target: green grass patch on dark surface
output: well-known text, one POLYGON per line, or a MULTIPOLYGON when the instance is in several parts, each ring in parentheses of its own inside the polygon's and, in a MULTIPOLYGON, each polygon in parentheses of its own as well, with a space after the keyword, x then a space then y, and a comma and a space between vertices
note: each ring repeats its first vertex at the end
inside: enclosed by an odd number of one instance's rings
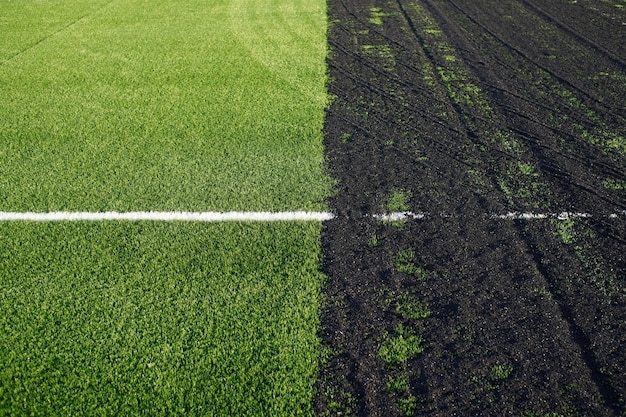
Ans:
POLYGON ((323 210, 332 183, 325 174, 322 147, 322 130, 326 95, 325 86, 326 29, 325 2, 317 0, 292 1, 282 0, 169 0, 109 2, 78 0, 45 2, 25 1, 26 7, 15 7, 15 1, 0 0, 3 28, 0 32, 0 97, 0 210, 7 211, 252 210, 256 211, 323 210))
POLYGON ((318 271, 319 251, 320 223, 206 224, 194 223, 118 222, 110 223, 0 223, 0 415, 310 415, 319 348, 317 336, 321 276, 318 271))

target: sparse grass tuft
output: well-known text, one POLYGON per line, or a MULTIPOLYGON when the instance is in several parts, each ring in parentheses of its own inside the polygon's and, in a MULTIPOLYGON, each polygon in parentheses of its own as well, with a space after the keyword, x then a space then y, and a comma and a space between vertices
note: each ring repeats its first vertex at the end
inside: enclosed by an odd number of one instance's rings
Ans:
POLYGON ((414 319, 420 319, 427 318, 431 316, 431 312, 428 307, 423 304, 418 302, 413 302, 415 303, 399 304, 396 309, 396 312, 407 318, 414 319))
MULTIPOLYGON (((405 213, 410 211, 409 202, 412 195, 411 191, 403 189, 393 188, 390 194, 383 209, 388 213, 405 213)), ((406 225, 406 218, 401 220, 385 220, 384 224, 388 224, 400 230, 406 225)))
POLYGON ((496 380, 503 380, 508 379, 511 375, 513 371, 513 367, 512 366, 504 365, 496 365, 492 367, 491 372, 491 376, 496 380))
POLYGON ((387 382, 386 386, 389 391, 395 393, 401 393, 406 392, 410 389, 409 378, 408 374, 402 374, 395 378, 390 378, 387 382))
POLYGON ((415 415, 417 407, 417 398, 410 393, 410 382, 408 374, 403 373, 394 378, 389 378, 386 385, 388 390, 392 393, 397 400, 398 406, 403 414, 408 417, 415 415))
POLYGON ((614 179, 608 178, 610 179, 605 179, 602 183, 603 187, 606 189, 619 191, 626 190, 626 180, 622 180, 614 179))
POLYGON ((576 223, 574 219, 568 218, 561 220, 555 220, 554 222, 556 229, 556 234, 564 244, 572 244, 577 240, 575 228, 576 223))
POLYGON ((377 247, 379 244, 379 242, 377 234, 374 232, 369 238, 367 243, 369 247, 377 247))
POLYGON ((396 312, 406 318, 413 319, 422 319, 427 318, 431 316, 431 312, 428 305, 422 303, 417 301, 412 301, 408 296, 404 296, 402 299, 397 302, 396 307, 396 312))
POLYGON ((405 363, 423 351, 422 343, 423 339, 411 330, 406 328, 402 325, 399 325, 396 330, 396 335, 394 336, 385 338, 379 350, 379 357, 384 361, 387 366, 394 368, 405 363))
POLYGON ((379 7, 370 7, 370 15, 369 22, 378 26, 379 26, 383 25, 383 21, 382 18, 385 17, 392 16, 392 14, 390 13, 383 12, 381 8, 379 7))
POLYGON ((537 170, 533 165, 527 163, 519 162, 518 161, 518 165, 519 171, 520 173, 526 176, 535 177, 539 177, 540 175, 537 170))
POLYGON ((401 272, 411 275, 418 279, 419 281, 423 281, 427 280, 428 276, 428 272, 423 268, 414 264, 415 260, 414 261, 415 255, 412 249, 408 249, 398 251, 396 256, 395 263, 396 269, 401 272))
POLYGON ((398 400, 399 405, 400 409, 405 416, 409 417, 414 416, 417 409, 417 398, 410 394, 407 398, 403 398, 398 400))
POLYGON ((391 193, 388 200, 386 208, 388 212, 406 212, 410 211, 409 205, 409 201, 412 197, 412 193, 408 190, 402 189, 392 189, 391 193))

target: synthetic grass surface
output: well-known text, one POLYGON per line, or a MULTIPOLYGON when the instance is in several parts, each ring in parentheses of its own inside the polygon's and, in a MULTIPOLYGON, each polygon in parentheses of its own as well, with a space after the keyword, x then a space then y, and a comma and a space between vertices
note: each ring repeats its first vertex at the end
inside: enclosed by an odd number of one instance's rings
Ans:
POLYGON ((0 83, 0 209, 4 211, 119 211, 148 210, 225 211, 236 210, 259 211, 324 210, 331 183, 323 171, 322 132, 325 103, 325 3, 318 0, 213 0, 155 0, 38 2, 24 1, 31 7, 17 8, 14 0, 0 0, 2 13, 0 83), (49 13, 42 16, 42 4, 47 4, 49 13))
POLYGON ((218 224, 140 222, 134 223, 0 223, 0 415, 205 415, 311 415, 312 394, 317 368, 320 278, 318 254, 320 223, 218 224))
POLYGON ((71 1, 59 0, 18 1, 14 0, 4 0, 0 2, 2 12, 0 15, 0 65, 29 49, 44 41, 58 32, 67 28, 82 18, 108 3, 108 0, 75 0, 71 1))
MULTIPOLYGON (((325 210, 331 182, 324 172, 322 141, 325 89, 325 2, 318 0, 136 0, 88 1, 0 0, 0 211, 270 211, 325 210)), ((310 415, 318 353, 320 223, 222 224, 140 222, 55 223, 0 223, 0 415, 310 415)))

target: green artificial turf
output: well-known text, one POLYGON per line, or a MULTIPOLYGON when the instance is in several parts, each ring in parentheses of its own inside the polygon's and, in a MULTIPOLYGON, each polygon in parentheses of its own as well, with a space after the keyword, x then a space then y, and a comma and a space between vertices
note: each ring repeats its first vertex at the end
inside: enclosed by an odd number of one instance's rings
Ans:
POLYGON ((71 0, 61 2, 19 1, 33 7, 15 7, 15 0, 0 0, 3 26, 0 35, 0 97, 0 211, 127 211, 132 210, 247 211, 324 210, 331 184, 323 169, 322 130, 326 101, 325 82, 326 31, 325 2, 318 0, 151 0, 101 1, 71 0), (42 15, 43 5, 48 5, 49 13, 42 15))
POLYGON ((318 271, 318 255, 320 223, 226 223, 216 224, 145 222, 117 223, 0 223, 0 415, 32 415, 187 416, 310 415, 319 348, 317 336, 321 277, 318 271))
POLYGON ((108 3, 108 0, 47 0, 29 1, 1 0, 0 5, 0 29, 0 65, 44 41, 55 34, 67 28, 84 17, 108 3))
MULTIPOLYGON (((333 183, 324 172, 322 129, 325 104, 326 17, 324 0, 63 0, 0 0, 0 211, 269 211, 324 210, 333 183)), ((268 223, 62 222, 56 223, 0 222, 0 415, 147 415, 260 416, 312 414, 313 388, 319 357, 320 223, 268 223)))

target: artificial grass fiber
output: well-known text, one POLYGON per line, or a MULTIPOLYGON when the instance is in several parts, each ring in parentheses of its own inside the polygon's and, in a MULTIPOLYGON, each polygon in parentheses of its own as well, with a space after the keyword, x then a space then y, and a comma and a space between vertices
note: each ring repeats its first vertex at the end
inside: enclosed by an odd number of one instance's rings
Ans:
POLYGON ((220 211, 236 210, 259 211, 323 210, 331 184, 323 169, 322 128, 326 101, 325 82, 326 31, 325 3, 319 0, 153 0, 97 1, 75 0, 49 2, 49 15, 42 15, 42 1, 20 1, 33 7, 15 7, 13 0, 0 0, 3 28, 0 34, 0 96, 0 211, 147 211, 151 210, 220 211), (79 13, 67 6, 75 2, 79 13), (29 28, 43 26, 39 31, 29 28))
MULTIPOLYGON (((322 134, 325 99, 326 16, 324 0, 0 0, 0 212, 98 211, 325 211, 332 184, 324 169, 322 134)), ((319 269, 320 223, 204 223, 107 221, 42 223, 0 221, 0 415, 196 416, 276 416, 311 415, 314 384, 320 350, 318 336, 321 275, 319 269)))
POLYGON ((318 256, 320 223, 221 223, 215 224, 142 222, 116 223, 7 223, 0 225, 0 415, 151 415, 219 416, 226 415, 310 415, 313 387, 317 371, 319 294, 322 280, 318 270, 318 256))

